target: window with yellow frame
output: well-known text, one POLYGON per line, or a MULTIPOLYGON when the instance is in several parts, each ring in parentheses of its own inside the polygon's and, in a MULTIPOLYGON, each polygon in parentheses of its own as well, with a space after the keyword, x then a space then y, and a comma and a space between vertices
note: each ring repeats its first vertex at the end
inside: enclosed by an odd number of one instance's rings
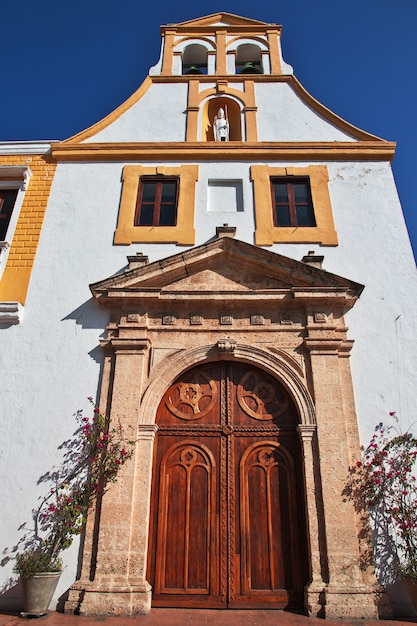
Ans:
POLYGON ((114 245, 128 245, 134 243, 176 243, 180 245, 194 245, 195 241, 194 218, 195 196, 195 189, 198 178, 198 165, 183 165, 176 167, 147 167, 139 165, 125 165, 123 172, 123 185, 117 226, 114 237, 114 245), (152 187, 152 180, 156 182, 154 203, 151 210, 149 201, 144 201, 143 195, 144 183, 148 183, 149 191, 152 187), (171 194, 172 181, 175 181, 175 206, 171 204, 168 209, 168 201, 162 198, 168 187, 171 194), (141 218, 146 213, 152 214, 152 219, 141 218), (171 216, 161 220, 162 214, 171 216), (164 187, 163 180, 168 182, 164 187))
POLYGON ((314 243, 330 246, 338 245, 337 233, 335 229, 328 187, 328 171, 326 166, 314 165, 302 168, 294 167, 283 167, 277 168, 264 165, 252 165, 251 170, 251 178, 253 183, 255 211, 255 241, 257 245, 268 246, 277 243, 314 243), (301 186, 306 189, 302 194, 301 186), (300 199, 294 198, 298 193, 300 199))

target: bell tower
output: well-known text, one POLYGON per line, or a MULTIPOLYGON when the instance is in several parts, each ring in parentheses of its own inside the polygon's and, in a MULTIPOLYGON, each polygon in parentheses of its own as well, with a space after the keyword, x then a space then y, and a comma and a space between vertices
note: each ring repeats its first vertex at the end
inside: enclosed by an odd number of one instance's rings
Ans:
POLYGON ((292 74, 292 68, 283 61, 280 44, 281 26, 248 19, 226 13, 218 13, 199 19, 161 27, 162 49, 160 62, 150 71, 151 76, 160 76, 160 81, 175 79, 188 82, 187 120, 186 142, 207 142, 216 141, 215 122, 219 109, 223 110, 230 130, 227 134, 226 141, 258 141, 254 82, 274 79, 278 76, 292 74))

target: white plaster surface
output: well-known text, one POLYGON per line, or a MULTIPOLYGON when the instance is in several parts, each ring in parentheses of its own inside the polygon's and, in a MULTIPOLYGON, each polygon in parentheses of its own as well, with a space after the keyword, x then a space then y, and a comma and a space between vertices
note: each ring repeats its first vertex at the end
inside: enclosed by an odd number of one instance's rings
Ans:
POLYGON ((153 84, 137 103, 131 107, 111 124, 101 131, 84 141, 84 143, 99 142, 138 142, 185 141, 187 94, 188 85, 184 83, 180 84, 169 83, 167 84, 153 84))
MULTIPOLYGON (((186 128, 187 84, 164 83, 152 85, 139 101, 103 130, 85 140, 84 143, 101 142, 185 142, 186 128)), ((307 105, 287 83, 255 83, 258 135, 259 141, 355 141, 354 137, 339 129, 307 105)), ((214 87, 214 83, 200 85, 200 91, 214 87)), ((234 83, 232 88, 243 91, 243 83, 234 83)))
POLYGON ((302 100, 288 83, 255 83, 255 96, 258 109, 257 118, 259 141, 355 141, 352 136, 342 131, 321 116, 307 105, 302 100))

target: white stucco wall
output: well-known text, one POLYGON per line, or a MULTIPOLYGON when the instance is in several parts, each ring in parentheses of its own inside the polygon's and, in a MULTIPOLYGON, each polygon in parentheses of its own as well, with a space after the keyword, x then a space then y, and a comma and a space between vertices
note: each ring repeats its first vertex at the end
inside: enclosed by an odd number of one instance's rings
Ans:
POLYGON ((86 139, 84 143, 99 142, 136 142, 185 141, 187 95, 188 85, 184 83, 177 84, 173 83, 157 84, 152 85, 139 101, 137 102, 110 125, 90 138, 86 139))
POLYGON ((288 83, 255 83, 255 93, 258 110, 257 114, 258 138, 260 142, 273 141, 355 141, 352 136, 342 131, 318 114, 304 103, 300 97, 288 83))
MULTIPOLYGON (((185 141, 186 133, 186 114, 188 85, 184 83, 156 83, 151 85, 141 99, 103 130, 86 139, 83 143, 102 142, 160 142, 185 141)), ((338 128, 307 105, 288 83, 255 83, 255 93, 257 108, 257 116, 258 138, 260 142, 275 141, 355 141, 354 137, 338 128)), ((234 89, 243 91, 245 85, 232 83, 234 89)), ((204 83, 199 89, 207 89, 216 85, 204 83)))

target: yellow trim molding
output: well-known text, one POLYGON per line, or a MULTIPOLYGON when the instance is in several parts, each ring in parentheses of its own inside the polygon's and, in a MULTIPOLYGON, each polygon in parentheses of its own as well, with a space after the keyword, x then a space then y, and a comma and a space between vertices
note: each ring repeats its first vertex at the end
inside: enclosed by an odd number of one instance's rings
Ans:
POLYGON ((316 165, 301 168, 295 167, 284 167, 276 168, 263 165, 252 165, 251 170, 251 178, 253 182, 255 211, 255 241, 257 245, 268 246, 278 243, 315 243, 330 246, 338 246, 337 233, 335 229, 328 187, 328 172, 326 166, 316 165), (315 217, 317 226, 313 227, 278 227, 274 226, 273 218, 270 179, 279 176, 309 176, 315 217))
POLYGON ((123 186, 118 221, 114 237, 114 245, 129 245, 133 243, 176 243, 180 245, 194 245, 195 241, 194 218, 195 196, 195 186, 198 179, 198 165, 184 165, 176 167, 145 167, 138 165, 126 165, 123 170, 123 186), (159 175, 178 176, 180 180, 177 213, 177 226, 134 226, 134 219, 140 176, 159 175))
POLYGON ((223 142, 220 147, 219 142, 191 142, 119 143, 60 143, 52 144, 52 156, 59 161, 104 161, 109 159, 119 161, 131 160, 150 161, 193 161, 218 160, 242 160, 247 161, 284 160, 310 160, 317 161, 352 160, 391 161, 395 154, 395 142, 376 141, 346 142, 223 142))

